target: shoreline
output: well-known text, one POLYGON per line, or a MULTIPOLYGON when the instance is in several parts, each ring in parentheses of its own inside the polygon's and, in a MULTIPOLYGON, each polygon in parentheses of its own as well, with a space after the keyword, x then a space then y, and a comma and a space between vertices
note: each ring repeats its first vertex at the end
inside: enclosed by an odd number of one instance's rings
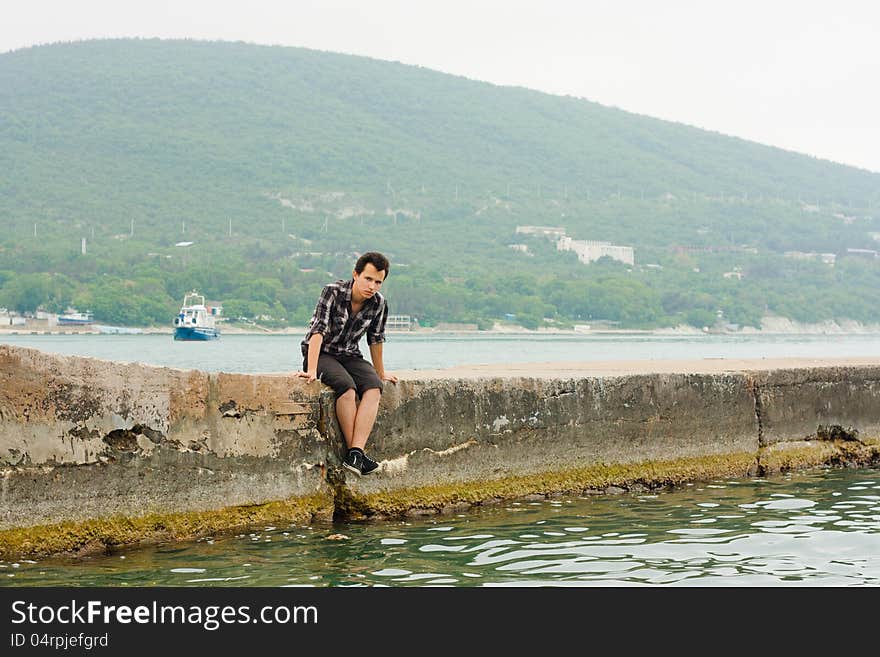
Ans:
MULTIPOLYGON (((543 327, 536 329, 528 329, 520 326, 495 324, 494 328, 481 330, 477 329, 448 327, 441 328, 423 327, 412 330, 386 330, 391 335, 431 336, 463 335, 472 336, 567 336, 636 335, 667 337, 728 336, 777 336, 784 335, 829 336, 880 335, 880 324, 865 324, 843 320, 839 322, 829 321, 813 324, 802 324, 783 318, 765 317, 761 328, 747 327, 738 330, 704 329, 683 325, 650 329, 602 328, 557 328, 543 327)), ((0 326, 0 336, 11 335, 144 335, 157 334, 172 335, 173 327, 108 327, 123 329, 118 333, 102 331, 94 324, 87 326, 0 326)), ((275 329, 258 327, 220 326, 221 335, 304 335, 308 329, 304 326, 275 329)))
MULTIPOLYGON (((632 329, 606 329, 585 331, 560 329, 518 330, 494 329, 484 330, 446 329, 438 330, 424 329, 413 331, 386 331, 388 335, 425 337, 430 336, 515 336, 530 337, 560 336, 569 337, 612 336, 681 337, 704 338, 723 336, 728 337, 812 336, 844 337, 880 335, 880 328, 846 331, 787 330, 717 331, 681 331, 665 329, 644 330, 632 329)), ((0 337, 11 335, 21 336, 40 335, 52 336, 69 335, 142 335, 172 335, 172 330, 153 328, 141 328, 135 333, 122 332, 118 333, 111 333, 94 330, 77 330, 37 328, 11 329, 0 328, 0 337)), ((221 329, 221 335, 249 335, 280 336, 305 335, 306 328, 294 330, 255 330, 241 329, 237 330, 221 329)))

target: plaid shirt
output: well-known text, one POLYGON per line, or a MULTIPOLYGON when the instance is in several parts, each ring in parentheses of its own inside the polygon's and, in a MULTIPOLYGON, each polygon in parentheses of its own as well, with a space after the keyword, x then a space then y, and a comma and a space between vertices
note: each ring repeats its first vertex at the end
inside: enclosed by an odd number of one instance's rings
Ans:
POLYGON ((331 355, 340 356, 362 356, 358 344, 365 332, 370 345, 385 342, 385 327, 388 314, 388 308, 384 296, 377 292, 372 298, 365 300, 361 310, 351 317, 351 306, 353 279, 347 281, 339 280, 324 287, 309 325, 309 329, 301 345, 303 356, 307 354, 309 338, 316 333, 321 333, 324 337, 321 350, 331 355))

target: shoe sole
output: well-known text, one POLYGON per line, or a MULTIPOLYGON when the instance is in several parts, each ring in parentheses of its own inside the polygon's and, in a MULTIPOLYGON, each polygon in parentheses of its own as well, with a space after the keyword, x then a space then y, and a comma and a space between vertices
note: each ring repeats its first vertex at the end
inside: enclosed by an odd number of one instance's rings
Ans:
POLYGON ((360 470, 352 466, 347 463, 343 463, 343 467, 344 467, 358 476, 362 476, 363 474, 360 470))

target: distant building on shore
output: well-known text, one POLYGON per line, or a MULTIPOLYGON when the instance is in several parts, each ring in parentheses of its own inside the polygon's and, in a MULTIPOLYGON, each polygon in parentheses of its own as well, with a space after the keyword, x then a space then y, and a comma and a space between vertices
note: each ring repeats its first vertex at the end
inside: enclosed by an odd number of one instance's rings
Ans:
POLYGON ((614 245, 608 242, 585 240, 575 240, 564 235, 557 242, 557 251, 574 251, 581 262, 587 264, 597 260, 602 257, 609 257, 613 259, 630 265, 634 265, 634 249, 629 246, 614 245))
MULTIPOLYGON (((634 265, 634 248, 629 246, 615 245, 608 242, 591 240, 575 240, 565 235, 566 229, 561 227, 525 225, 516 227, 516 233, 547 238, 551 240, 556 240, 556 247, 558 251, 574 251, 581 263, 588 264, 602 257, 608 257, 629 265, 634 265)), ((521 244, 512 244, 509 247, 529 254, 527 245, 521 244)))
POLYGON ((389 314, 386 321, 386 330, 411 331, 418 327, 418 320, 409 315, 393 315, 389 314))
POLYGON ((26 318, 15 311, 11 311, 5 308, 0 308, 0 326, 24 326, 26 323, 26 318))

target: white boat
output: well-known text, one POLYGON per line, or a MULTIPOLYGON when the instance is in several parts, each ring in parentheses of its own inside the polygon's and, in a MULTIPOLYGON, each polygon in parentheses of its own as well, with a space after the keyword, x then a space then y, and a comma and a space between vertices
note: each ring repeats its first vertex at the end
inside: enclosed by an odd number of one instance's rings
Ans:
POLYGON ((220 314, 220 307, 206 305, 204 296, 194 290, 185 295, 182 307, 174 320, 174 340, 202 341, 219 338, 220 332, 215 323, 215 317, 220 314))
POLYGON ((79 312, 68 309, 67 313, 57 316, 57 323, 60 325, 87 325, 92 323, 93 319, 93 314, 89 311, 83 312, 79 312))

